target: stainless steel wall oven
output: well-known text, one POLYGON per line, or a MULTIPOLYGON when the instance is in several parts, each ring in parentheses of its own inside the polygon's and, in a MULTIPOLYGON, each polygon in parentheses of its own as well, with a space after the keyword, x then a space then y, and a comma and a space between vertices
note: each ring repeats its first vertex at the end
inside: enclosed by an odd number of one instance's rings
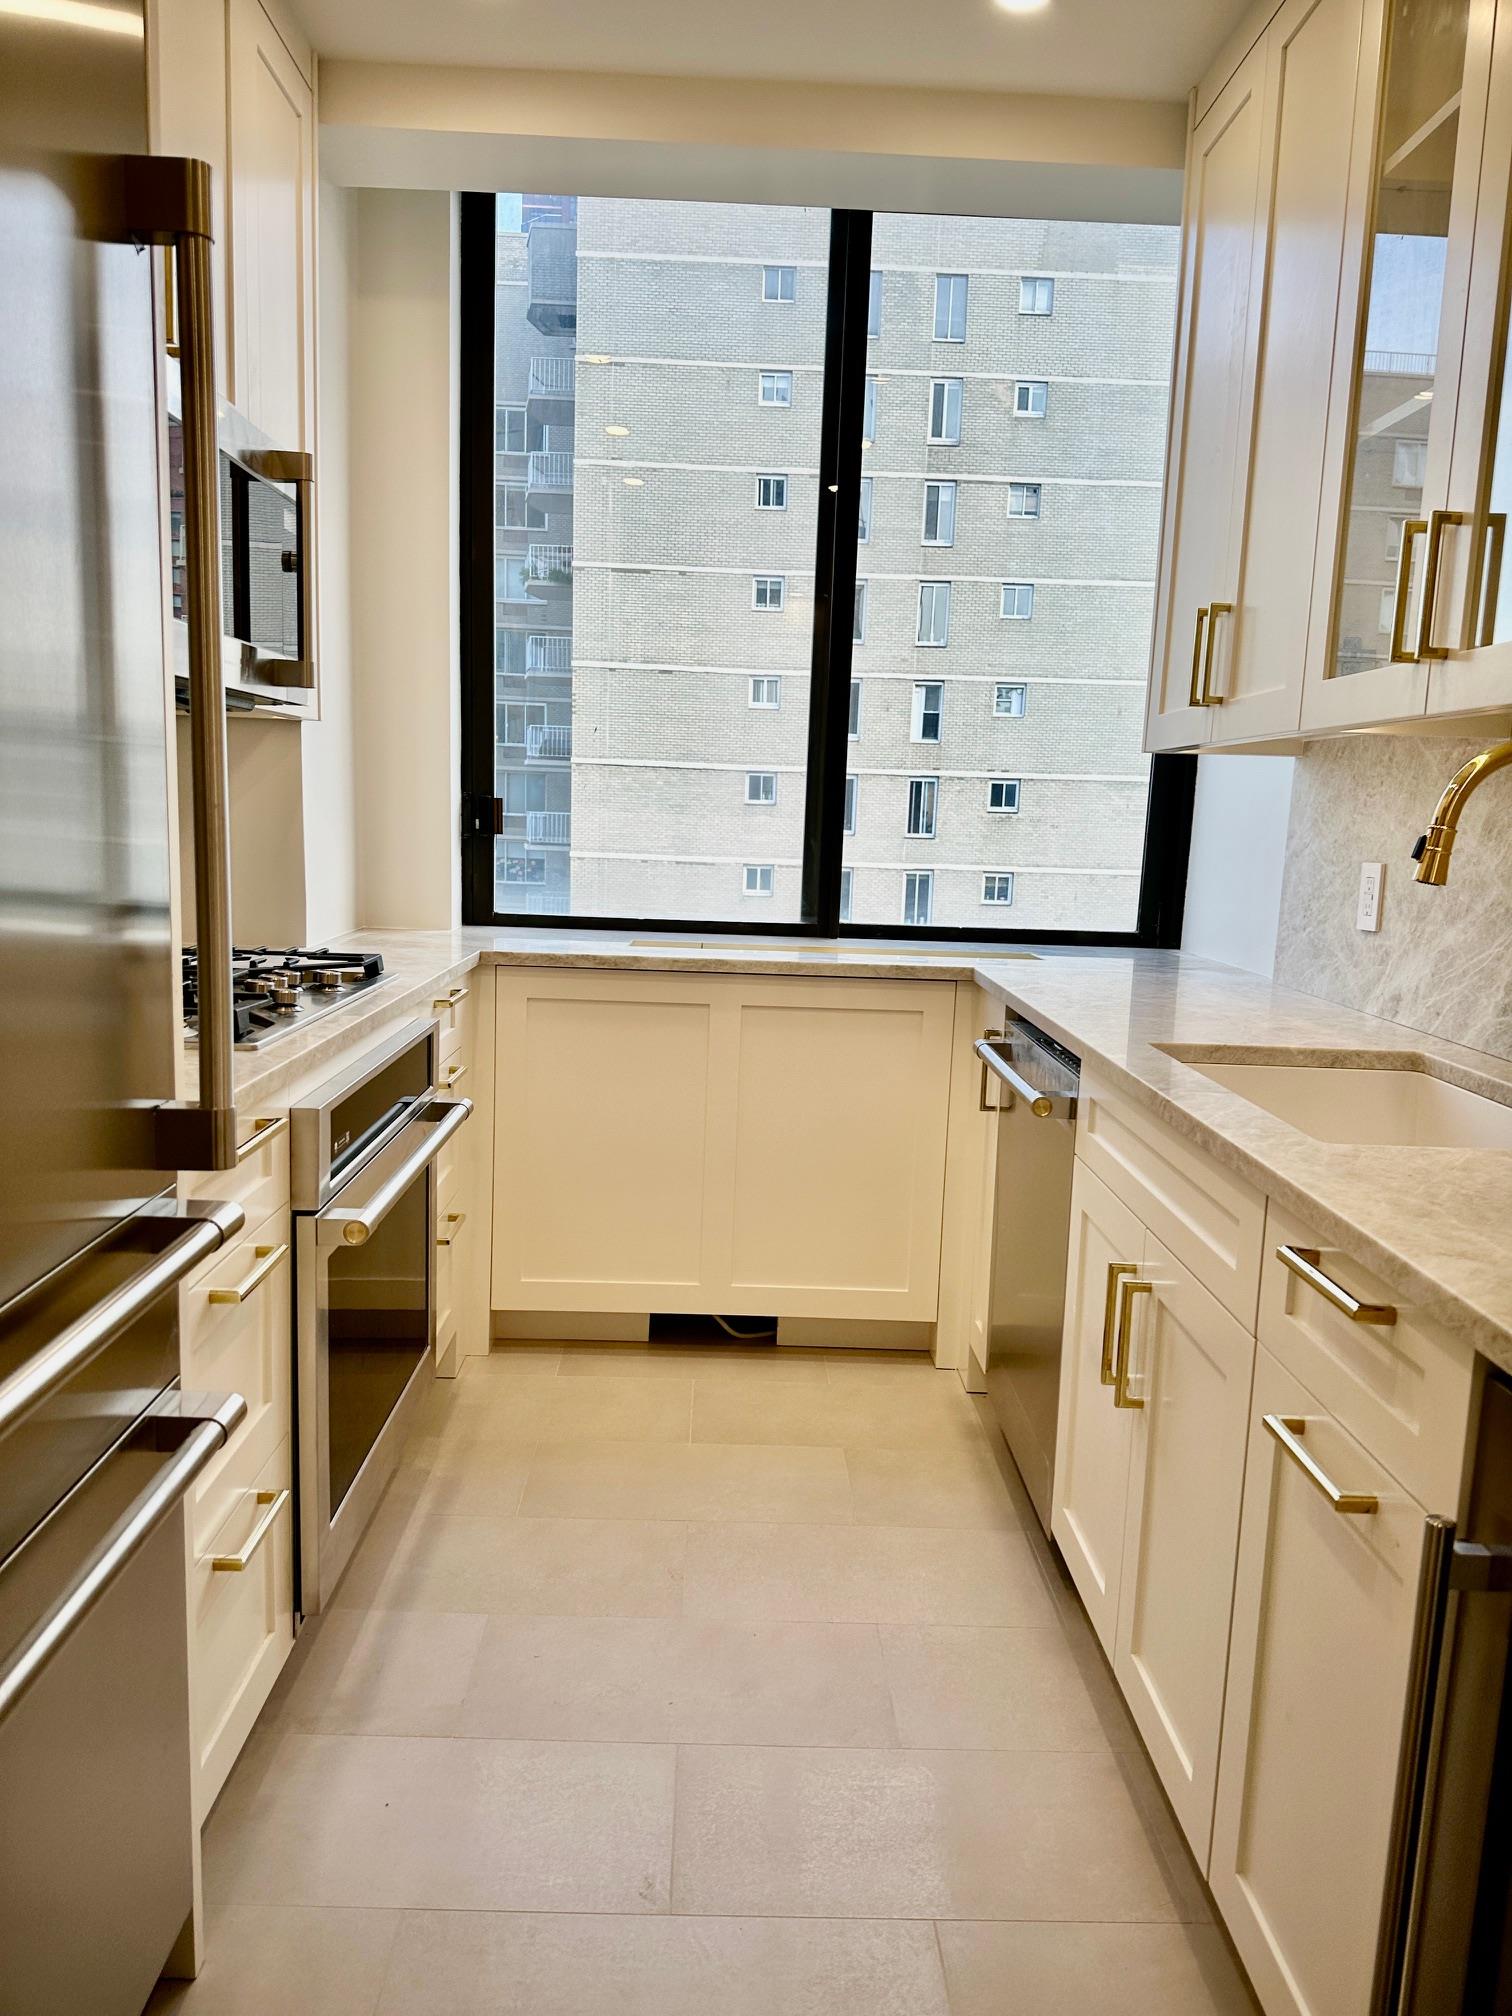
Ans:
POLYGON ((416 1408, 433 1375, 435 1304, 434 1160, 472 1111, 471 1101, 435 1097, 436 1023, 410 1023, 291 1112, 292 1198, 296 1230, 296 1384, 300 1550, 299 1609, 310 1615, 327 1603, 392 1474, 416 1408))

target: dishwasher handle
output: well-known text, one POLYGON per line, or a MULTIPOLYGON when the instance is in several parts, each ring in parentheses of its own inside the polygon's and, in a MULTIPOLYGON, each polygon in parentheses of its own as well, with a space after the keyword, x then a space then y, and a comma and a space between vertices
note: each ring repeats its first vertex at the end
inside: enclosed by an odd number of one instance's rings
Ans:
POLYGON ((987 1112, 1011 1110, 1015 1097, 1022 1099, 1035 1118, 1053 1118, 1059 1108, 1068 1113, 1074 1110, 1074 1100, 1062 1100, 1030 1084, 995 1047, 995 1032, 989 1032, 973 1046, 982 1064, 979 1104, 980 1109, 987 1112), (1009 1088, 1010 1096, 1006 1103, 1000 1098, 996 1105, 989 1105, 986 1097, 989 1071, 1009 1088))

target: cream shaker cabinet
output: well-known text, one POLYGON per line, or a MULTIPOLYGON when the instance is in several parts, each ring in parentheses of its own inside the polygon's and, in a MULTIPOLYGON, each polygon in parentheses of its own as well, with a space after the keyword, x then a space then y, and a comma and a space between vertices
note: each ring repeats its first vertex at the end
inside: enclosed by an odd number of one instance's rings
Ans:
POLYGON ((1362 0, 1288 0, 1197 123, 1189 145, 1182 295, 1147 746, 1158 751, 1283 736, 1297 729, 1323 471, 1324 445, 1351 153, 1351 116, 1362 60, 1362 0))

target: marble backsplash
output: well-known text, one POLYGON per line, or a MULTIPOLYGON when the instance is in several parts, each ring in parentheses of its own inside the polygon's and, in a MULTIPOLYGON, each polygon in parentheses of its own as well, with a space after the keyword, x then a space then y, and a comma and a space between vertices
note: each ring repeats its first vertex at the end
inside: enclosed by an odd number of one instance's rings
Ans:
POLYGON ((1448 886, 1433 890, 1413 883, 1410 849, 1428 822, 1443 786, 1461 763, 1496 738, 1487 734, 1472 740, 1359 735, 1311 745, 1295 766, 1274 976, 1282 984, 1512 1059, 1512 773, 1495 776, 1479 789, 1463 816, 1448 886), (1360 932, 1355 921, 1361 862, 1386 862, 1382 928, 1374 934, 1360 932))

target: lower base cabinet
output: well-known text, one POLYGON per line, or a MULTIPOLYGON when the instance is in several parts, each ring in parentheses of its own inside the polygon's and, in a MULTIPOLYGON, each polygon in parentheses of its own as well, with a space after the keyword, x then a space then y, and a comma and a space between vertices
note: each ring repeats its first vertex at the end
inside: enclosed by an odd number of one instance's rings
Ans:
POLYGON ((1425 1511, 1263 1346, 1257 1354, 1234 1603, 1234 1619, 1209 1880, 1213 1894, 1268 2016, 1368 2016, 1388 1862, 1396 1772, 1408 1684, 1425 1511), (1341 1491, 1378 1501, 1374 1510, 1339 1511, 1267 1421, 1276 1421, 1341 1491))

